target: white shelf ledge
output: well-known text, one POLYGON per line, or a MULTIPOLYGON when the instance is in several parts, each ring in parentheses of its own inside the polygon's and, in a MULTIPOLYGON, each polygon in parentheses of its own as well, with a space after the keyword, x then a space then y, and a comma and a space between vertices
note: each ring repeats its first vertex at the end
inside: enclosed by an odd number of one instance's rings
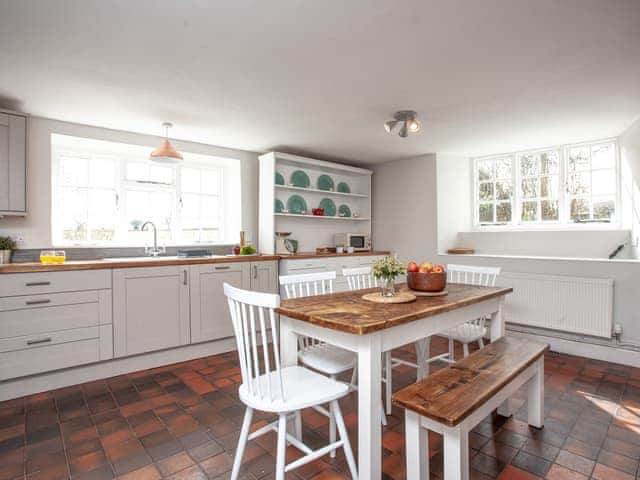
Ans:
POLYGON ((364 198, 368 198, 368 195, 364 194, 352 193, 346 193, 334 191, 329 191, 311 188, 307 188, 287 185, 282 185, 276 184, 274 188, 278 189, 295 191, 313 193, 317 193, 327 195, 343 197, 364 198))
POLYGON ((360 217, 350 217, 328 216, 320 216, 305 214, 280 213, 273 213, 277 217, 289 217, 309 219, 329 220, 348 221, 368 221, 370 218, 360 217))

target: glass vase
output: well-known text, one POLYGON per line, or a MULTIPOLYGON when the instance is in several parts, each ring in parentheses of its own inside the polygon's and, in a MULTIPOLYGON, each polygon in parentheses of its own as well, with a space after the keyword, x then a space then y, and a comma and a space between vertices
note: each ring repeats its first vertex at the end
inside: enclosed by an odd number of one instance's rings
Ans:
POLYGON ((382 281, 382 290, 381 295, 384 297, 391 297, 395 296, 396 293, 395 288, 395 278, 391 277, 387 277, 389 278, 383 278, 382 281))

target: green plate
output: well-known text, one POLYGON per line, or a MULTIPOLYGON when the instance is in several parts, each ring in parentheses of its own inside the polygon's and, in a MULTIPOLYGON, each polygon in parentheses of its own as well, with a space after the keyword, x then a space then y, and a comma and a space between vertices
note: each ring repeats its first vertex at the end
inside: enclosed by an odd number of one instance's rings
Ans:
POLYGON ((344 182, 339 182, 337 186, 337 191, 341 193, 352 193, 348 184, 344 182))
POLYGON ((350 208, 346 205, 343 204, 342 206, 341 204, 338 210, 340 216, 347 217, 351 217, 351 213, 350 208))
POLYGON ((307 206, 306 202, 302 196, 296 195, 292 195, 287 202, 287 206, 289 213, 300 214, 305 214, 307 211, 307 206))
POLYGON ((333 191, 335 186, 333 180, 330 176, 326 174, 323 174, 318 177, 317 182, 317 187, 319 190, 328 191, 333 191))
POLYGON ((285 185, 285 181, 284 177, 281 173, 277 172, 275 172, 275 184, 278 185, 285 185))
POLYGON ((325 209, 324 210, 324 215, 327 216, 336 216, 336 206, 333 200, 332 200, 328 198, 325 198, 319 202, 319 208, 325 209))
POLYGON ((279 199, 275 199, 274 203, 274 207, 275 213, 280 213, 284 210, 284 206, 283 202, 279 199))
POLYGON ((301 170, 295 170, 291 175, 290 181, 292 185, 297 187, 308 188, 310 185, 310 180, 308 174, 301 170))

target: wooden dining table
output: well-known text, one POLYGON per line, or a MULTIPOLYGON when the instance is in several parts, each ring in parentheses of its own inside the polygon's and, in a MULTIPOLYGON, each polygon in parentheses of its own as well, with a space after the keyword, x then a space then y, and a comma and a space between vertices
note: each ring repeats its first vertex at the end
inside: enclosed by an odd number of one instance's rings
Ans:
MULTIPOLYGON (((513 290, 509 288, 450 284, 446 286, 448 295, 432 297, 419 296, 414 302, 398 304, 382 304, 363 299, 363 295, 376 291, 376 289, 361 290, 283 300, 277 311, 280 315, 280 343, 283 366, 295 365, 298 361, 298 336, 308 336, 356 352, 358 359, 358 460, 359 478, 365 480, 381 479, 382 471, 381 439, 381 387, 382 353, 415 342, 419 368, 418 377, 425 375, 425 359, 429 357, 429 345, 431 336, 466 322, 482 317, 490 317, 490 337, 492 341, 504 335, 505 328, 502 310, 505 296, 513 290)), ((505 415, 511 414, 509 401, 504 403, 499 412, 505 415)))

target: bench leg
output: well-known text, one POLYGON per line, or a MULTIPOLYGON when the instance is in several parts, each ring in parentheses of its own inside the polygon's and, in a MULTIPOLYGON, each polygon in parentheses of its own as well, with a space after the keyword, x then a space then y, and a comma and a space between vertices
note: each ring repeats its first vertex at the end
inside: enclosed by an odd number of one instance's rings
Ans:
POLYGON ((528 390, 528 424, 537 428, 542 428, 544 420, 544 359, 542 356, 536 363, 536 374, 529 380, 527 388, 528 390))
POLYGON ((418 381, 428 376, 429 374, 429 363, 427 363, 430 356, 430 347, 431 337, 426 337, 415 342, 415 346, 416 352, 418 369, 417 370, 417 379, 418 381))
POLYGON ((469 480, 469 457, 468 432, 462 430, 458 428, 444 429, 444 480, 469 480))
POLYGON ((419 414, 409 410, 405 410, 406 461, 407 480, 429 480, 429 460, 428 455, 429 451, 428 438, 428 430, 421 427, 419 414))
POLYGON ((497 412, 500 415, 504 417, 510 417, 513 415, 514 411, 513 403, 511 398, 508 398, 498 407, 497 412))

